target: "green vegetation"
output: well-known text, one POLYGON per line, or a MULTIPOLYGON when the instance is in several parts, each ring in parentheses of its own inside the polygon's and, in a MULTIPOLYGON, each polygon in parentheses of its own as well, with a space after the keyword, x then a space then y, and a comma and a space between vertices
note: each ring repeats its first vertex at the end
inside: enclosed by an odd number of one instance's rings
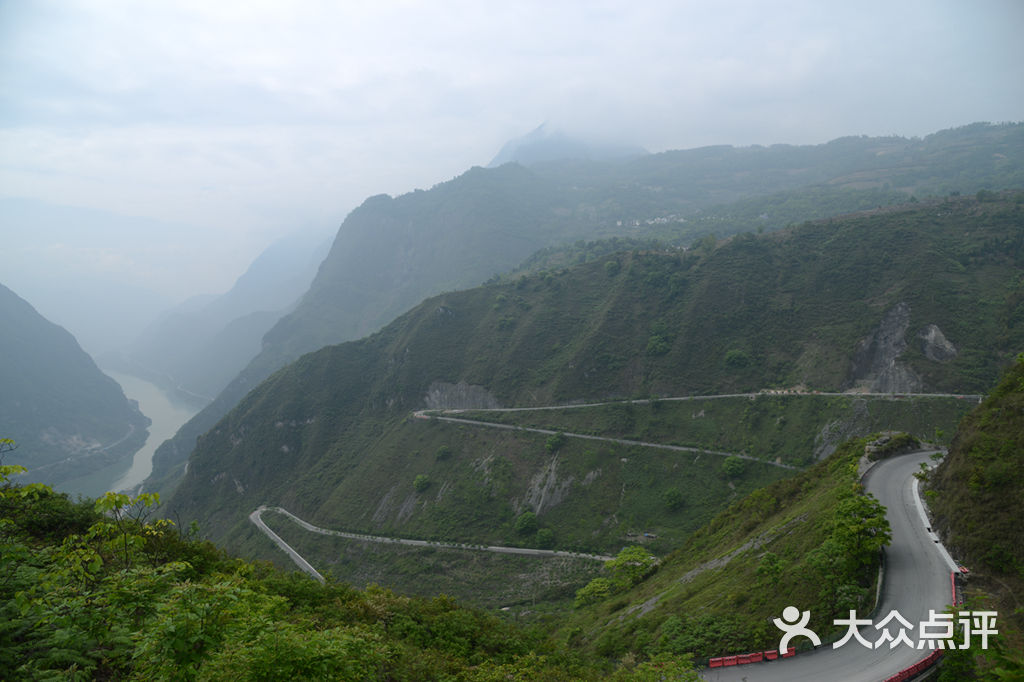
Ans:
POLYGON ((946 544, 971 570, 967 588, 971 608, 996 610, 1002 623, 1000 642, 981 657, 958 657, 956 668, 963 679, 1015 679, 1024 673, 1024 614, 1019 597, 1024 591, 1024 532, 1021 522, 1024 517, 1024 356, 1019 356, 986 399, 962 421, 946 458, 930 477, 930 487, 926 494, 938 529, 944 533, 946 544))
POLYGON ((897 361, 919 377, 926 390, 964 392, 988 385, 1024 340, 1024 326, 1015 323, 1023 301, 1024 233, 1018 195, 1005 194, 998 202, 959 198, 723 241, 703 256, 691 252, 618 254, 621 270, 609 281, 601 261, 429 299, 373 336, 310 353, 261 384, 198 442, 185 480, 166 506, 168 518, 198 519, 209 535, 238 552, 250 527, 246 515, 261 504, 279 505, 322 527, 384 535, 488 544, 536 546, 540 528, 552 529, 556 548, 608 554, 640 539, 651 552, 664 556, 734 500, 796 472, 773 465, 777 462, 805 468, 849 437, 898 427, 926 440, 939 428, 949 433, 970 401, 889 395, 888 399, 812 394, 855 384, 851 358, 899 303, 907 310, 906 348, 897 361), (549 429, 543 434, 413 418, 430 394, 459 401, 475 392, 482 403, 530 406, 631 397, 652 400, 575 410, 532 410, 499 417, 549 429), (750 457, 741 476, 725 475, 722 456, 572 438, 572 433, 699 447, 750 457), (957 355, 934 360, 918 338, 934 325, 955 345, 957 355), (763 390, 756 396, 695 401, 650 398, 763 390), (752 360, 746 367, 724 369, 726 349, 742 349, 752 360), (534 533, 516 533, 515 519, 527 509, 538 516, 534 533), (652 332, 672 347, 661 356, 646 353, 652 332), (685 505, 667 505, 663 496, 678 489, 685 505), (414 480, 427 475, 431 486, 416 492, 414 480))
POLYGON ((476 680, 697 679, 684 658, 611 666, 581 658, 545 640, 538 633, 521 629, 488 614, 461 607, 449 598, 413 599, 377 588, 360 591, 335 583, 324 586, 295 574, 285 575, 266 566, 229 558, 211 545, 182 536, 169 521, 146 522, 139 513, 157 500, 151 496, 132 499, 111 493, 92 504, 87 501, 74 502, 42 485, 12 486, 7 478, 21 468, 0 466, 0 677, 6 679, 343 680, 476 680))
POLYGON ((904 432, 891 447, 902 447, 907 441, 937 439, 936 428, 945 433, 952 433, 960 419, 974 405, 974 401, 957 397, 906 397, 845 395, 781 394, 762 393, 755 396, 701 398, 697 396, 685 400, 663 399, 614 402, 604 405, 528 410, 510 412, 469 410, 457 416, 480 421, 598 436, 747 454, 760 459, 804 466, 831 452, 840 441, 850 436, 893 430, 904 432))
POLYGON ((629 546, 622 549, 617 556, 604 564, 611 576, 598 576, 576 592, 574 604, 577 608, 606 599, 635 585, 651 574, 656 569, 658 562, 657 558, 642 547, 636 546, 629 546))
POLYGON ((730 456, 725 458, 722 464, 722 471, 729 479, 738 478, 743 475, 746 469, 746 461, 740 457, 734 456, 730 456))
POLYGON ((769 621, 791 603, 809 604, 813 617, 810 627, 821 634, 832 630, 832 615, 854 607, 863 615, 872 608, 871 594, 880 549, 889 539, 884 509, 872 498, 861 494, 856 472, 867 438, 846 442, 826 460, 795 477, 772 484, 737 501, 660 562, 657 572, 622 594, 611 588, 611 580, 593 581, 576 597, 580 609, 560 627, 569 642, 595 654, 615 659, 629 654, 641 658, 690 652, 699 658, 737 651, 771 649, 778 641, 778 632, 769 621))
MULTIPOLYGON (((710 257, 720 239, 736 234, 765 232, 861 210, 873 210, 907 201, 906 197, 972 196, 981 189, 992 192, 1024 185, 1024 172, 1016 162, 1024 147, 1024 124, 977 124, 915 139, 851 137, 816 146, 712 147, 662 153, 624 162, 564 162, 526 168, 512 163, 495 169, 475 168, 448 182, 398 197, 373 196, 347 217, 328 258, 301 304, 266 335, 262 352, 217 399, 156 454, 150 489, 170 490, 179 479, 199 436, 211 429, 258 383, 303 353, 374 332, 429 295, 475 285, 518 265, 537 250, 555 246, 564 252, 542 255, 529 265, 529 272, 547 271, 539 279, 550 287, 564 268, 587 262, 597 263, 594 283, 616 279, 626 263, 612 252, 658 250, 650 242, 661 241, 670 254, 695 244, 691 256, 710 257), (613 237, 627 242, 602 244, 613 237)), ((735 289, 789 283, 784 273, 795 264, 768 258, 764 264, 784 266, 765 281, 762 271, 738 278, 719 290, 723 298, 745 295, 735 289)), ((821 349, 804 360, 832 363, 845 353, 849 328, 818 336, 821 349)), ((612 332, 611 347, 594 356, 606 361, 583 370, 602 373, 608 368, 625 369, 635 350, 619 347, 618 334, 612 332)), ((794 291, 776 307, 763 308, 763 315, 805 323, 796 307, 808 305, 794 291)), ((795 261, 822 260, 821 278, 832 278, 832 263, 813 249, 796 255, 795 261)), ((518 316, 508 312, 488 321, 495 329, 514 330, 518 316)), ((949 294, 970 296, 957 281, 932 293, 939 303, 949 294)), ((777 359, 746 348, 756 366, 774 367, 777 359)), ((679 340, 667 354, 656 341, 651 356, 673 363, 679 340)), ((668 290, 677 295, 692 280, 678 271, 668 290)), ((708 373, 695 374, 694 389, 706 390, 708 373)), ((848 276, 864 263, 852 262, 838 271, 848 276)), ((711 364, 701 356, 701 368, 716 369, 720 356, 711 364)), ((731 322, 711 316, 711 329, 731 322)), ((751 318, 754 331, 763 327, 761 316, 751 318)), ((770 373, 773 384, 790 379, 770 373)), ((975 385, 978 390, 993 378, 988 375, 975 385)), ((750 380, 749 372, 738 372, 737 380, 750 380)), ((652 315, 636 331, 647 331, 652 315)), ((714 347, 722 352, 735 346, 726 344, 714 347)), ((876 292, 865 300, 880 303, 876 292)), ((653 285, 662 275, 650 272, 653 285)), ((762 333, 746 337, 762 342, 762 333)))

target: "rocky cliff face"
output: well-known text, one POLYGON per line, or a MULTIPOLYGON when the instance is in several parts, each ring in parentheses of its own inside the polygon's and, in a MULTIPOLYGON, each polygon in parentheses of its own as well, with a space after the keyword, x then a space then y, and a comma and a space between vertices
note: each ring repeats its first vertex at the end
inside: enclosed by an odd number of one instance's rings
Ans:
POLYGON ((922 385, 920 378, 908 367, 898 360, 907 347, 905 337, 910 324, 910 307, 902 301, 885 314, 878 327, 873 333, 859 342, 853 358, 848 386, 869 392, 912 392, 920 389, 922 385))
POLYGON ((936 324, 930 324, 918 332, 917 338, 922 351, 928 359, 937 362, 949 362, 958 355, 958 350, 945 336, 936 324))
POLYGON ((493 409, 501 407, 497 399, 482 386, 472 385, 462 382, 456 384, 441 382, 432 382, 424 399, 427 409, 493 409))
MULTIPOLYGON (((884 315, 877 329, 870 335, 859 342, 851 364, 850 376, 845 388, 878 393, 910 393, 924 390, 924 383, 918 374, 900 359, 908 347, 906 336, 911 324, 911 308, 904 302, 900 302, 884 315)), ((936 324, 927 324, 915 335, 922 353, 933 362, 948 362, 958 356, 958 351, 936 324)))

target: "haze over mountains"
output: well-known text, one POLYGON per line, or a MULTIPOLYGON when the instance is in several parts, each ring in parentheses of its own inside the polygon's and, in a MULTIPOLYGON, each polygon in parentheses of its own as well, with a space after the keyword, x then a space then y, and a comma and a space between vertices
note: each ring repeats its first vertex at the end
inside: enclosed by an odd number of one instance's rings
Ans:
MULTIPOLYGON (((747 234, 689 251, 648 249, 611 255, 593 262, 430 298, 374 335, 304 356, 250 392, 228 416, 200 438, 184 480, 169 503, 176 513, 201 519, 222 541, 246 530, 245 517, 262 499, 280 503, 312 518, 399 534, 408 523, 419 532, 445 532, 419 519, 419 514, 456 514, 469 501, 496 514, 472 541, 498 542, 491 534, 510 520, 503 495, 520 496, 551 462, 524 460, 506 492, 482 502, 455 482, 487 452, 509 450, 411 420, 410 413, 425 408, 528 407, 651 396, 676 396, 743 392, 800 386, 823 391, 862 390, 879 393, 979 393, 991 384, 1024 340, 1018 299, 1024 248, 1019 192, 983 203, 973 198, 949 198, 812 223, 760 236, 747 234), (407 497, 417 474, 428 474, 441 488, 432 504, 407 497), (434 463, 432 452, 445 443, 460 456, 434 463)), ((586 494, 583 471, 561 484, 560 500, 586 494)), ((626 529, 611 523, 605 543, 622 543, 626 529)), ((470 527, 460 522, 449 529, 465 535, 470 527)), ((788 452, 783 457, 810 458, 811 452, 788 452)))
POLYGON ((162 489, 179 474, 199 435, 206 431, 265 377, 304 353, 373 332, 430 294, 473 286, 514 267, 540 248, 611 237, 635 239, 663 238, 683 247, 708 234, 721 236, 749 230, 774 230, 787 224, 906 200, 914 194, 972 193, 985 188, 1024 185, 1024 171, 1018 161, 1024 149, 1024 126, 978 124, 934 134, 922 139, 849 137, 816 146, 716 147, 668 152, 626 160, 594 161, 567 159, 527 167, 514 163, 491 169, 475 168, 450 181, 398 197, 373 196, 346 218, 325 261, 301 303, 267 332, 261 352, 216 399, 156 453, 152 485, 162 489))
MULTIPOLYGON (((692 653, 710 657, 724 646, 765 648, 775 634, 760 627, 779 601, 749 595, 772 553, 786 566, 786 594, 816 605, 816 625, 841 598, 821 591, 820 560, 856 496, 853 475, 871 432, 904 431, 906 442, 946 438, 1024 346, 1024 192, 1024 124, 976 124, 922 138, 846 138, 815 147, 713 148, 602 160, 575 158, 580 149, 543 135, 526 146, 537 161, 474 169, 425 191, 369 198, 346 218, 329 249, 316 235, 302 235, 268 248, 225 295, 194 299, 168 312, 113 362, 177 392, 214 400, 157 451, 147 489, 163 493, 165 517, 199 522, 204 534, 237 553, 287 562, 248 519, 255 508, 280 506, 318 525, 368 536, 613 554, 626 544, 649 550, 658 572, 604 585, 601 569, 566 558, 507 581, 508 564, 478 560, 457 549, 368 548, 365 541, 321 540, 271 515, 262 519, 324 571, 353 584, 378 581, 409 593, 446 592, 479 606, 529 610, 539 600, 564 618, 557 636, 593 660, 692 653), (721 607, 700 616, 685 615, 709 598, 721 607)), ((75 476, 132 452, 144 419, 68 335, 4 288, 4 313, 19 332, 6 338, 4 380, 21 399, 0 406, 24 434, 3 426, 34 458, 28 480, 75 476)), ((850 608, 868 609, 875 554, 831 573, 850 608)), ((967 488, 991 496, 1016 484, 999 482, 1006 462, 990 452, 967 488)), ((978 559, 993 574, 1017 571, 1017 554, 994 538, 995 551, 978 559)), ((946 473, 940 490, 951 499, 962 496, 946 473)))
POLYGON ((243 680, 841 682, 914 679, 924 670, 939 682, 1024 681, 1024 144, 1024 4, 1019 0, 866 2, 448 2, 443 8, 409 1, 0 2, 0 544, 0 680, 243 680))
POLYGON ((5 321, 5 330, 0 339, 0 425, 5 438, 16 440, 18 448, 4 456, 4 464, 19 464, 28 467, 25 481, 42 481, 54 484, 89 473, 130 456, 145 443, 149 420, 126 398, 119 385, 100 371, 90 356, 84 352, 70 333, 39 315, 31 305, 9 289, 0 284, 0 317, 5 321))
POLYGON ((167 312, 145 329, 122 354, 108 359, 110 363, 152 380, 165 388, 199 400, 204 404, 217 395, 260 350, 262 337, 278 319, 291 309, 307 290, 331 242, 318 232, 303 232, 280 239, 262 252, 230 290, 220 296, 190 300, 167 312))

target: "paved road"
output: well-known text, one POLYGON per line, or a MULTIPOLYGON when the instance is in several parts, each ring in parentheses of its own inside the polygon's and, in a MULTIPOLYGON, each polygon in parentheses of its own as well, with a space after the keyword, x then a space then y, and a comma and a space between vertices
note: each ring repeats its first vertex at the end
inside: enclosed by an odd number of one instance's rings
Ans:
MULTIPOLYGON (((896 457, 877 463, 864 478, 865 488, 887 507, 887 515, 892 531, 892 543, 886 550, 886 573, 876 623, 895 609, 914 627, 913 632, 906 632, 917 647, 919 622, 928 620, 929 608, 941 613, 952 601, 950 573, 956 566, 923 521, 914 475, 922 462, 930 463, 933 452, 921 452, 896 457)), ((876 649, 869 649, 852 640, 837 649, 827 644, 814 651, 803 653, 789 659, 724 668, 702 670, 702 677, 710 682, 878 682, 914 664, 931 653, 930 649, 919 650, 902 644, 891 650, 887 643, 876 649)), ((873 643, 882 635, 872 624, 860 628, 865 639, 873 643)), ((895 638, 899 631, 898 626, 890 631, 895 638)))
POLYGON ((863 397, 883 398, 891 400, 941 398, 954 398, 975 401, 980 401, 985 396, 976 394, 932 393, 898 393, 846 392, 794 391, 765 389, 756 392, 662 397, 654 399, 640 399, 583 403, 574 403, 544 406, 501 408, 482 408, 426 410, 426 412, 435 411, 449 413, 456 413, 465 411, 480 412, 511 412, 549 410, 580 409, 615 404, 629 403, 634 404, 649 404, 653 402, 665 402, 696 401, 735 398, 744 398, 753 399, 764 396, 770 397, 781 396, 809 396, 848 397, 852 398, 863 397))
POLYGON ((249 515, 250 521, 265 534, 280 548, 287 553, 299 568, 323 584, 325 581, 324 577, 296 551, 268 527, 262 520, 261 515, 268 507, 260 506, 249 515))
MULTIPOLYGON (((456 416, 466 411, 476 413, 497 412, 501 413, 589 408, 626 402, 634 404, 647 404, 653 402, 650 398, 637 400, 585 403, 532 407, 449 409, 419 410, 412 413, 415 418, 452 422, 484 427, 552 435, 560 432, 566 437, 614 443, 629 446, 638 446, 690 453, 700 453, 723 457, 734 457, 796 471, 800 468, 743 454, 719 451, 695 447, 679 446, 649 442, 597 436, 483 421, 456 416)), ((755 399, 762 396, 806 396, 810 395, 832 397, 869 397, 896 400, 908 399, 953 398, 975 401, 980 401, 983 396, 970 394, 931 393, 925 394, 913 394, 834 392, 806 392, 765 390, 760 392, 658 398, 665 402, 696 401, 735 398, 755 399)))
MULTIPOLYGON (((414 417, 420 419, 427 419, 492 428, 552 435, 560 434, 568 438, 607 442, 629 446, 639 446, 681 452, 706 454, 723 457, 734 457, 771 466, 797 471, 801 468, 743 454, 726 452, 694 447, 680 446, 591 435, 483 421, 454 416, 450 414, 457 414, 460 410, 444 410, 442 415, 429 410, 421 410, 413 413, 414 417)), ((517 411, 528 408, 502 408, 487 411, 517 411)), ((551 408, 533 408, 537 409, 553 409, 551 408)))
POLYGON ((292 558, 299 568, 322 581, 323 579, 307 561, 264 524, 261 517, 262 513, 266 511, 276 512, 286 516, 305 530, 323 535, 330 535, 358 541, 411 546, 480 551, 503 554, 511 554, 551 558, 558 557, 600 561, 607 561, 615 558, 610 556, 567 551, 499 546, 491 546, 423 540, 353 533, 322 528, 309 523, 283 508, 262 505, 250 514, 250 520, 292 558))

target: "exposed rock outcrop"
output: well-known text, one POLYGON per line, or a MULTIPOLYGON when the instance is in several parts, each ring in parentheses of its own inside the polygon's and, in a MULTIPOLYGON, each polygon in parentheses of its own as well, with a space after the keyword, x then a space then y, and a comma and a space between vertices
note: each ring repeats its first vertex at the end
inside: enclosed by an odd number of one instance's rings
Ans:
POLYGON ((922 389, 923 383, 918 375, 903 363, 899 362, 900 357, 907 347, 906 333, 910 325, 910 306, 904 302, 900 302, 884 315, 877 329, 870 335, 859 342, 853 358, 847 388, 855 388, 869 392, 889 393, 914 392, 922 389))
POLYGON ((436 381, 430 385, 424 399, 427 409, 490 409, 502 407, 497 399, 482 386, 472 385, 462 382, 455 384, 436 381))
POLYGON ((946 337, 938 326, 934 324, 929 324, 918 332, 917 336, 921 350, 928 359, 937 362, 949 362, 958 355, 958 350, 946 337))

